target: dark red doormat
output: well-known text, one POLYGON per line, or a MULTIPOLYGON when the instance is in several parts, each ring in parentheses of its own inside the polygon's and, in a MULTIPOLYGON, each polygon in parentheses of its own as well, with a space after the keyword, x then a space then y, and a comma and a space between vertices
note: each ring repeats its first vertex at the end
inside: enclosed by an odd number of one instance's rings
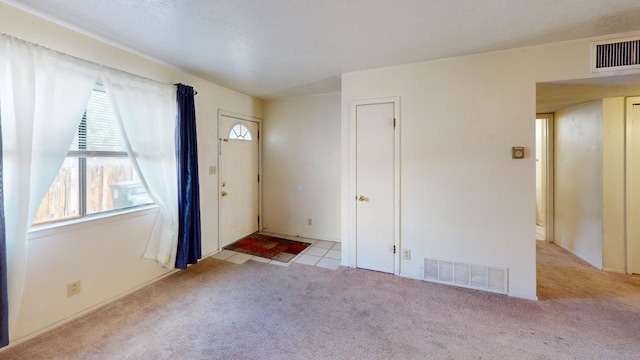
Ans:
POLYGON ((265 258, 284 262, 288 262, 305 249, 312 244, 309 243, 291 240, 254 233, 227 246, 224 249, 245 253, 265 258))

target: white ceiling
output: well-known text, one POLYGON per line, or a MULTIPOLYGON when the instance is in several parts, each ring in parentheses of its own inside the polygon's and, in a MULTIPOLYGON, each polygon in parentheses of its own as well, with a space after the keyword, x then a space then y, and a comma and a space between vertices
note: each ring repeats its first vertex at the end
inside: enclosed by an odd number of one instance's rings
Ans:
POLYGON ((635 0, 312 0, 48 0, 1 0, 28 11, 178 67, 186 71, 247 94, 262 98, 340 91, 340 73, 523 46, 640 30, 640 2, 635 0))

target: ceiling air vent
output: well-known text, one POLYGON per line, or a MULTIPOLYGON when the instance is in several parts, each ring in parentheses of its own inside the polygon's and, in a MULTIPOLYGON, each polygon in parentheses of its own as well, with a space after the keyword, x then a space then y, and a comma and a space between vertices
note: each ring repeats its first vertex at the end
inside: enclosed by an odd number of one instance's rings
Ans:
POLYGON ((593 43, 592 48, 593 59, 592 60, 592 72, 615 71, 635 69, 640 69, 640 37, 634 37, 635 38, 611 39, 593 43))

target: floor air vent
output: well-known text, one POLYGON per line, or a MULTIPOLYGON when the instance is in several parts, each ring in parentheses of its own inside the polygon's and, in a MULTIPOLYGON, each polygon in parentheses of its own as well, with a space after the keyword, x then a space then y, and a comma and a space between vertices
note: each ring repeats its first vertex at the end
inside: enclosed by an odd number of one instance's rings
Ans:
POLYGON ((477 289, 499 293, 506 294, 508 290, 508 270, 504 268, 481 265, 470 264, 446 260, 424 258, 424 279, 428 281, 477 289))
POLYGON ((640 37, 633 37, 635 38, 614 39, 593 43, 592 48, 593 57, 592 62, 592 70, 595 72, 636 69, 640 68, 640 37))

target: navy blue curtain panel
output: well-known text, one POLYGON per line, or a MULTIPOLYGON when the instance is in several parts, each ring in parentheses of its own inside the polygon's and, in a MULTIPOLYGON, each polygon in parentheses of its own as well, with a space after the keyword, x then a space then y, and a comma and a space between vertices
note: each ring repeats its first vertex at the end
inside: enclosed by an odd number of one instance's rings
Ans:
POLYGON ((193 87, 177 83, 177 98, 178 112, 176 138, 178 175, 179 232, 175 267, 179 269, 186 269, 188 264, 195 264, 202 257, 201 242, 201 227, 197 146, 195 105, 194 101, 195 93, 193 87))
POLYGON ((0 122, 0 347, 8 346, 9 342, 8 315, 7 271, 6 236, 5 226, 4 199, 3 176, 2 138, 1 120, 0 122))

